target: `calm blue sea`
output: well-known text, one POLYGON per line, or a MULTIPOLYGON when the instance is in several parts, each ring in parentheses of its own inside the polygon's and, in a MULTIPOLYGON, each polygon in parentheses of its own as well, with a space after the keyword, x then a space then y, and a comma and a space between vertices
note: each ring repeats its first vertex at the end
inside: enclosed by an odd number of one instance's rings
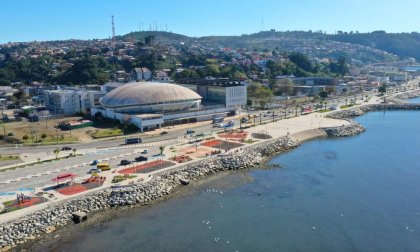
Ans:
POLYGON ((420 97, 418 97, 414 98, 408 99, 408 102, 413 103, 420 103, 420 97))
POLYGON ((234 173, 191 188, 193 194, 178 197, 148 208, 133 210, 126 216, 83 231, 72 237, 59 239, 52 251, 242 251, 420 251, 420 117, 418 112, 405 111, 401 112, 373 112, 356 119, 366 127, 368 131, 358 136, 339 139, 324 139, 307 142, 297 149, 274 158, 271 163, 280 164, 282 168, 277 168, 234 173))

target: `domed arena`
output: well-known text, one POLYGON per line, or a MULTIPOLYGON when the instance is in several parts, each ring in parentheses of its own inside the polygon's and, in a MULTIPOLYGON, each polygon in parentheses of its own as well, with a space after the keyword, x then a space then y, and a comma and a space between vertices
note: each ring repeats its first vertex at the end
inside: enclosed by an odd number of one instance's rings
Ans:
POLYGON ((173 111, 177 111, 200 107, 202 97, 192 90, 179 85, 167 83, 145 82, 136 82, 134 83, 127 84, 113 90, 100 99, 100 103, 105 108, 111 109, 120 113, 160 113, 173 111))

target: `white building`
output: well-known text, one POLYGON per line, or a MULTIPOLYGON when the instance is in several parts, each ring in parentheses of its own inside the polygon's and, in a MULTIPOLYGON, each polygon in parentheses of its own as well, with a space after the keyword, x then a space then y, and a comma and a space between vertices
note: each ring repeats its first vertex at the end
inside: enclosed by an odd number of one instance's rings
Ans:
POLYGON ((149 69, 145 67, 140 67, 142 68, 137 68, 133 69, 132 74, 134 80, 139 81, 147 81, 152 79, 152 73, 149 69))
POLYGON ((224 101, 228 96, 230 109, 222 104, 210 106, 201 106, 202 97, 193 90, 182 86, 168 83, 136 82, 121 86, 106 94, 100 101, 100 105, 91 108, 91 115, 93 116, 99 113, 104 117, 114 119, 126 124, 134 124, 142 131, 161 127, 161 126, 209 120, 214 116, 225 116, 235 114, 238 110, 237 104, 241 103, 238 97, 242 92, 235 89, 214 89, 209 91, 210 95, 216 96, 224 101))
POLYGON ((216 103, 220 105, 223 105, 227 108, 239 108, 247 104, 247 86, 243 83, 237 81, 233 81, 225 79, 203 79, 201 80, 193 80, 190 82, 183 83, 178 85, 186 87, 196 92, 203 97, 203 101, 206 102, 216 103))
POLYGON ((45 90, 44 93, 45 104, 48 109, 54 114, 59 114, 72 115, 78 113, 88 113, 92 107, 99 103, 99 100, 104 94, 98 91, 74 90, 45 90))

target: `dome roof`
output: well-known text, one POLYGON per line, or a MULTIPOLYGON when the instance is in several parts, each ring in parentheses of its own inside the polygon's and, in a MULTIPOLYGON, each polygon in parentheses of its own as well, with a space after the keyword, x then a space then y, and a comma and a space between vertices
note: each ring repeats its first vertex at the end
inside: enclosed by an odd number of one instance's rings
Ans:
POLYGON ((134 83, 126 84, 113 90, 100 99, 100 103, 105 106, 115 107, 119 107, 139 105, 154 104, 187 101, 201 100, 202 97, 192 90, 179 85, 167 83, 145 82, 136 82, 134 83))

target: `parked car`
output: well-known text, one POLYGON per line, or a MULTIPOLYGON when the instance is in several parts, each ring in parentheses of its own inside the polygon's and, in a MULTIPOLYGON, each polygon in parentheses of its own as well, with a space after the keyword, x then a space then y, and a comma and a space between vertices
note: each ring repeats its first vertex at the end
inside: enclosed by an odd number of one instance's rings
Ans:
POLYGON ((93 160, 90 165, 96 165, 100 162, 98 160, 93 160))
POLYGON ((135 158, 135 161, 138 162, 146 161, 149 159, 147 157, 143 156, 139 156, 135 158))
POLYGON ((91 174, 96 173, 100 173, 101 171, 102 170, 95 168, 93 168, 89 170, 88 173, 91 174))
POLYGON ((161 135, 165 135, 169 133, 167 131, 163 131, 159 134, 161 135))
POLYGON ((72 148, 68 146, 64 146, 63 148, 62 146, 62 151, 71 150, 72 150, 72 148))
POLYGON ((120 162, 120 165, 128 165, 132 163, 131 161, 127 160, 123 159, 125 160, 121 160, 120 162))

